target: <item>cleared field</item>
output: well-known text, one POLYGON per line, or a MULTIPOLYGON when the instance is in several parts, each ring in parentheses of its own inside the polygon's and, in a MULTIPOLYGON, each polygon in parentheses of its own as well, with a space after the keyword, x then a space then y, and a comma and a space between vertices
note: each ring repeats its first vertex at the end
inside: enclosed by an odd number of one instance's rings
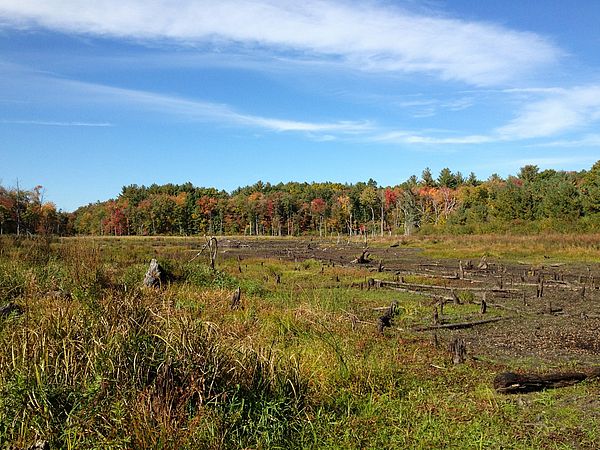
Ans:
POLYGON ((41 439, 58 448, 599 448, 600 384, 594 379, 566 388, 509 396, 497 393, 491 384, 496 374, 507 370, 547 372, 581 369, 600 365, 600 282, 598 236, 527 238, 481 237, 370 241, 370 263, 350 263, 363 253, 363 241, 220 237, 215 271, 209 270, 206 252, 202 238, 75 238, 58 241, 0 239, 0 305, 13 304, 20 308, 0 319, 0 443, 24 448, 41 439), (158 290, 141 286, 150 258, 156 258, 169 275, 158 290), (495 318, 507 319, 460 330, 417 330, 431 325, 434 307, 441 325, 495 318), (447 345, 458 336, 467 344, 467 362, 454 365, 447 345), (398 311, 382 334, 378 330, 378 320, 394 300, 398 311), (240 287, 241 305, 232 309, 231 295, 240 287), (487 302, 487 311, 481 315, 481 300, 487 302))

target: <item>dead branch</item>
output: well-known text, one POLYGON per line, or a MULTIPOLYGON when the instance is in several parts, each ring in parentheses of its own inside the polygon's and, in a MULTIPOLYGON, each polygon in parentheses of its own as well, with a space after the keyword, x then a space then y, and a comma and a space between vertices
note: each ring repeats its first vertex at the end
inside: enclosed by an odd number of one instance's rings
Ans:
POLYGON ((199 252, 195 256, 191 258, 188 262, 192 262, 198 257, 206 250, 208 250, 210 261, 210 266, 213 271, 215 269, 215 265, 218 248, 218 240, 213 236, 209 237, 211 238, 206 238, 207 240, 205 244, 199 252))

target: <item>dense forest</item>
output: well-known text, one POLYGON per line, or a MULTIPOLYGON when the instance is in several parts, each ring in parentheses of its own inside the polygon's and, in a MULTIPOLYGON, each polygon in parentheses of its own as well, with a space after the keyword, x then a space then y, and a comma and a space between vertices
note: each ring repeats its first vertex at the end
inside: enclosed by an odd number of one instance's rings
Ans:
POLYGON ((57 211, 53 203, 43 201, 43 188, 38 186, 31 190, 0 187, 0 233, 112 235, 162 235, 237 234, 278 236, 312 234, 321 236, 343 234, 352 235, 363 234, 376 235, 424 233, 482 233, 503 232, 530 233, 542 231, 600 231, 600 160, 589 169, 578 172, 542 170, 532 164, 522 167, 518 174, 504 179, 496 174, 481 182, 473 172, 467 178, 444 167, 436 178, 427 167, 419 177, 413 176, 397 186, 380 186, 373 180, 354 184, 289 182, 273 185, 259 181, 251 186, 241 187, 230 193, 212 188, 196 187, 189 183, 178 185, 125 186, 117 198, 84 206, 71 213, 57 211))

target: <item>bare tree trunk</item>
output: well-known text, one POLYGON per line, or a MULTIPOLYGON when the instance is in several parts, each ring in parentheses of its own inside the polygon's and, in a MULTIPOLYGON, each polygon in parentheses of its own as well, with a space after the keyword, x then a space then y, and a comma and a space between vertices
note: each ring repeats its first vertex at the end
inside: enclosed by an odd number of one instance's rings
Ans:
POLYGON ((384 235, 384 221, 385 211, 384 207, 385 203, 385 192, 383 189, 381 192, 381 219, 380 234, 382 238, 384 235))

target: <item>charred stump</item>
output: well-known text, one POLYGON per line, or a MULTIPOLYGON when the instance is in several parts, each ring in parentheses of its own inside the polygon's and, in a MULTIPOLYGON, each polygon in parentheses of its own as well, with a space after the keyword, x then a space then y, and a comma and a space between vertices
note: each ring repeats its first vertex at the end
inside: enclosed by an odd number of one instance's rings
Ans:
POLYGON ((388 309, 386 310, 385 314, 379 317, 377 325, 378 327, 378 332, 383 335, 385 328, 392 326, 392 318, 396 315, 397 305, 398 305, 397 301, 393 301, 388 309))
POLYGON ((375 280, 372 278, 368 278, 367 283, 367 290, 371 290, 370 289, 375 287, 375 280))
POLYGON ((371 262, 372 261, 368 258, 370 254, 368 250, 369 249, 365 249, 360 256, 353 260, 352 263, 361 264, 366 264, 371 262))
POLYGON ((536 297, 539 298, 543 297, 544 289, 544 279, 542 278, 541 277, 538 283, 536 293, 536 297))

